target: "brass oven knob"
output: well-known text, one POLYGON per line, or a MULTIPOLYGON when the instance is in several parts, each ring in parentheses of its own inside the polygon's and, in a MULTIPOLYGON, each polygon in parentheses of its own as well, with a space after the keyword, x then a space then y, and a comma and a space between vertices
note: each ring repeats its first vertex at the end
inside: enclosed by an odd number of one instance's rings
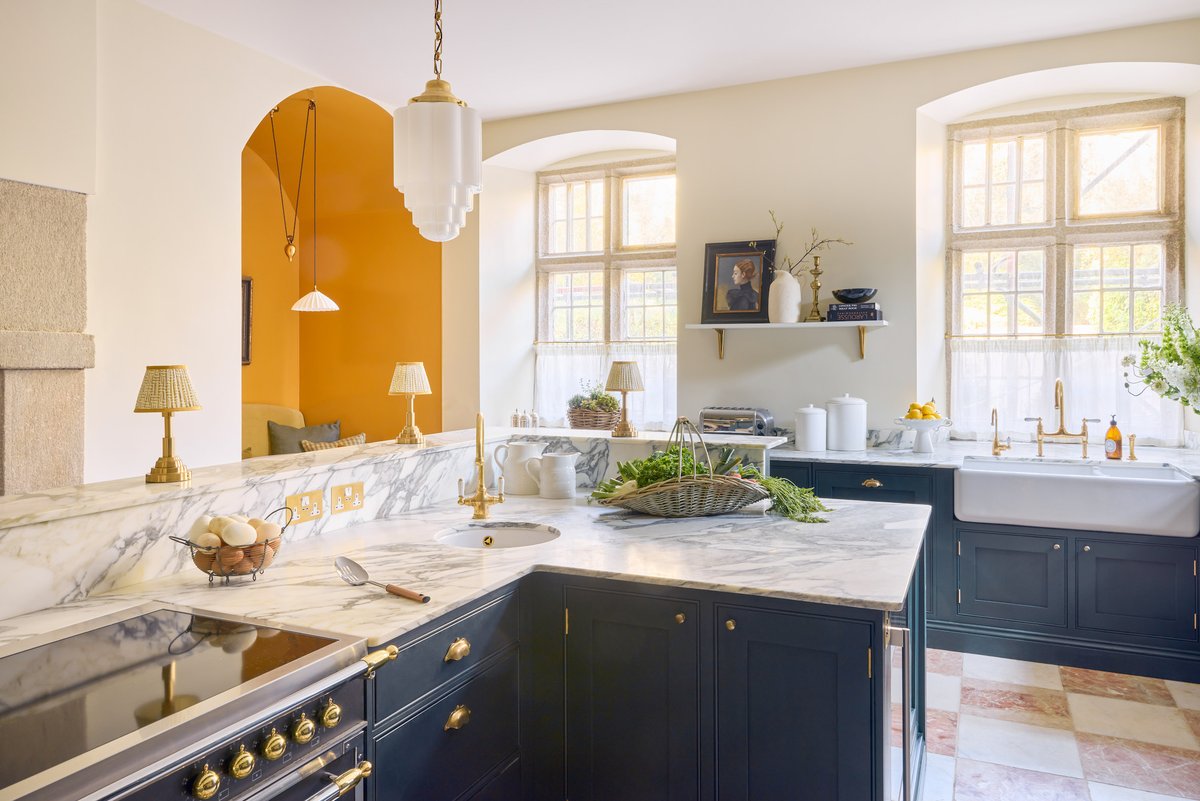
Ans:
POLYGON ((338 725, 342 717, 342 708, 332 699, 330 698, 320 713, 320 722, 323 727, 332 729, 338 725))
POLYGON ((193 797, 202 801, 213 798, 220 789, 221 781, 221 776, 211 769, 206 763, 202 770, 193 781, 191 787, 191 793, 193 797))
POLYGON ((444 731, 456 730, 461 729, 469 722, 471 714, 470 709, 465 705, 458 705, 450 714, 444 726, 444 731))
POLYGON ((269 761, 274 761, 280 759, 285 753, 287 746, 287 739, 273 728, 270 735, 263 741, 260 750, 263 757, 269 761))
POLYGON ((301 718, 294 723, 291 728, 291 736, 294 741, 299 744, 305 744, 311 741, 316 733, 316 724, 302 712, 301 718))
POLYGON ((238 779, 242 779, 250 775, 254 768, 256 761, 254 755, 246 750, 245 745, 241 745, 239 752, 230 760, 228 771, 233 778, 238 779))
POLYGON ((469 641, 465 638, 459 637, 452 642, 447 651, 444 658, 444 662, 459 661, 470 654, 471 647, 469 641))

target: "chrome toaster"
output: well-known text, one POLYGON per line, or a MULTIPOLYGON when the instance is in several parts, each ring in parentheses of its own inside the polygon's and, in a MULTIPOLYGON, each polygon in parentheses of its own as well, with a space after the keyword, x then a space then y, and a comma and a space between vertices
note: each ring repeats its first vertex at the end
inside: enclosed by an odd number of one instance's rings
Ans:
POLYGON ((702 433, 738 434, 764 436, 772 434, 775 427, 773 417, 768 409, 748 407, 726 406, 715 406, 702 409, 700 415, 700 426, 702 433))

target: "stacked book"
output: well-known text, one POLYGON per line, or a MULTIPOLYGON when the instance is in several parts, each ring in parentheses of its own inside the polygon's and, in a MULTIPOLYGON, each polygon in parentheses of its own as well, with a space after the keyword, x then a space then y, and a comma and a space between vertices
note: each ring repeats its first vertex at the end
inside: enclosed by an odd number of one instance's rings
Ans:
POLYGON ((827 321, 832 322, 840 321, 851 322, 860 322, 884 320, 880 304, 873 302, 866 303, 840 304, 830 304, 828 308, 827 321))

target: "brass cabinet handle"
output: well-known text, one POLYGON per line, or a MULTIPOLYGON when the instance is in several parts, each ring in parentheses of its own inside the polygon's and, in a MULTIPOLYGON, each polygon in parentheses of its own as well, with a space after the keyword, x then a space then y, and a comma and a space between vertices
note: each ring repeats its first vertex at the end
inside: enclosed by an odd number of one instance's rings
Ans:
POLYGON ((1057 551, 1061 549, 1061 544, 1057 543, 1053 543, 1053 550, 1057 551))
POLYGON ((460 637, 454 640, 450 645, 444 657, 444 662, 459 661, 470 654, 471 648, 469 641, 466 638, 460 637))
POLYGON ((372 652, 363 657, 361 661, 366 665, 365 677, 369 678, 373 678, 376 670, 383 665, 398 658, 399 649, 394 645, 390 645, 385 648, 378 651, 372 652))
POLYGON ((457 730, 462 729, 470 721, 471 711, 466 705, 458 705, 450 714, 444 726, 444 731, 457 730))
POLYGON ((254 755, 246 750, 244 743, 240 748, 239 752, 230 760, 229 767, 229 774, 236 779, 242 779, 250 775, 254 768, 256 761, 254 755))
POLYGON ((337 797, 342 797, 351 791, 365 778, 371 775, 374 766, 368 761, 364 760, 355 767, 339 775, 330 777, 332 785, 338 789, 337 797))
POLYGON ((686 615, 683 613, 677 613, 674 617, 675 622, 678 624, 682 624, 686 622, 686 615))
POLYGON ((878 488, 883 486, 882 482, 874 478, 868 478, 861 483, 864 488, 872 488, 870 489, 878 488))
POLYGON ((736 626, 736 621, 731 618, 725 621, 725 626, 727 630, 731 631, 735 630, 736 626))

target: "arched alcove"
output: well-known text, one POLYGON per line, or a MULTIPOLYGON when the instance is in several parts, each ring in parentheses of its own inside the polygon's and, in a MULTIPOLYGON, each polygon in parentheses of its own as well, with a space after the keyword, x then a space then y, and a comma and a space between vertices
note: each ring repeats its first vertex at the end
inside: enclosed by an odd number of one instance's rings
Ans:
POLYGON ((364 432, 370 442, 394 437, 403 421, 403 400, 386 394, 395 361, 424 361, 434 395, 417 397, 417 419, 424 432, 441 431, 441 246, 421 239, 393 183, 392 116, 374 102, 343 89, 317 86, 281 100, 274 120, 284 209, 269 116, 264 116, 249 138, 243 153, 243 276, 253 279, 250 363, 243 366, 242 402, 300 409, 308 425, 340 420, 343 437, 364 432), (313 242, 313 129, 309 130, 302 185, 296 190, 308 100, 317 104, 317 239, 313 242), (314 247, 320 289, 341 306, 338 312, 302 313, 290 311, 293 303, 312 288, 314 247), (290 228, 297 207, 296 256, 290 263, 285 254, 285 217, 290 228))

